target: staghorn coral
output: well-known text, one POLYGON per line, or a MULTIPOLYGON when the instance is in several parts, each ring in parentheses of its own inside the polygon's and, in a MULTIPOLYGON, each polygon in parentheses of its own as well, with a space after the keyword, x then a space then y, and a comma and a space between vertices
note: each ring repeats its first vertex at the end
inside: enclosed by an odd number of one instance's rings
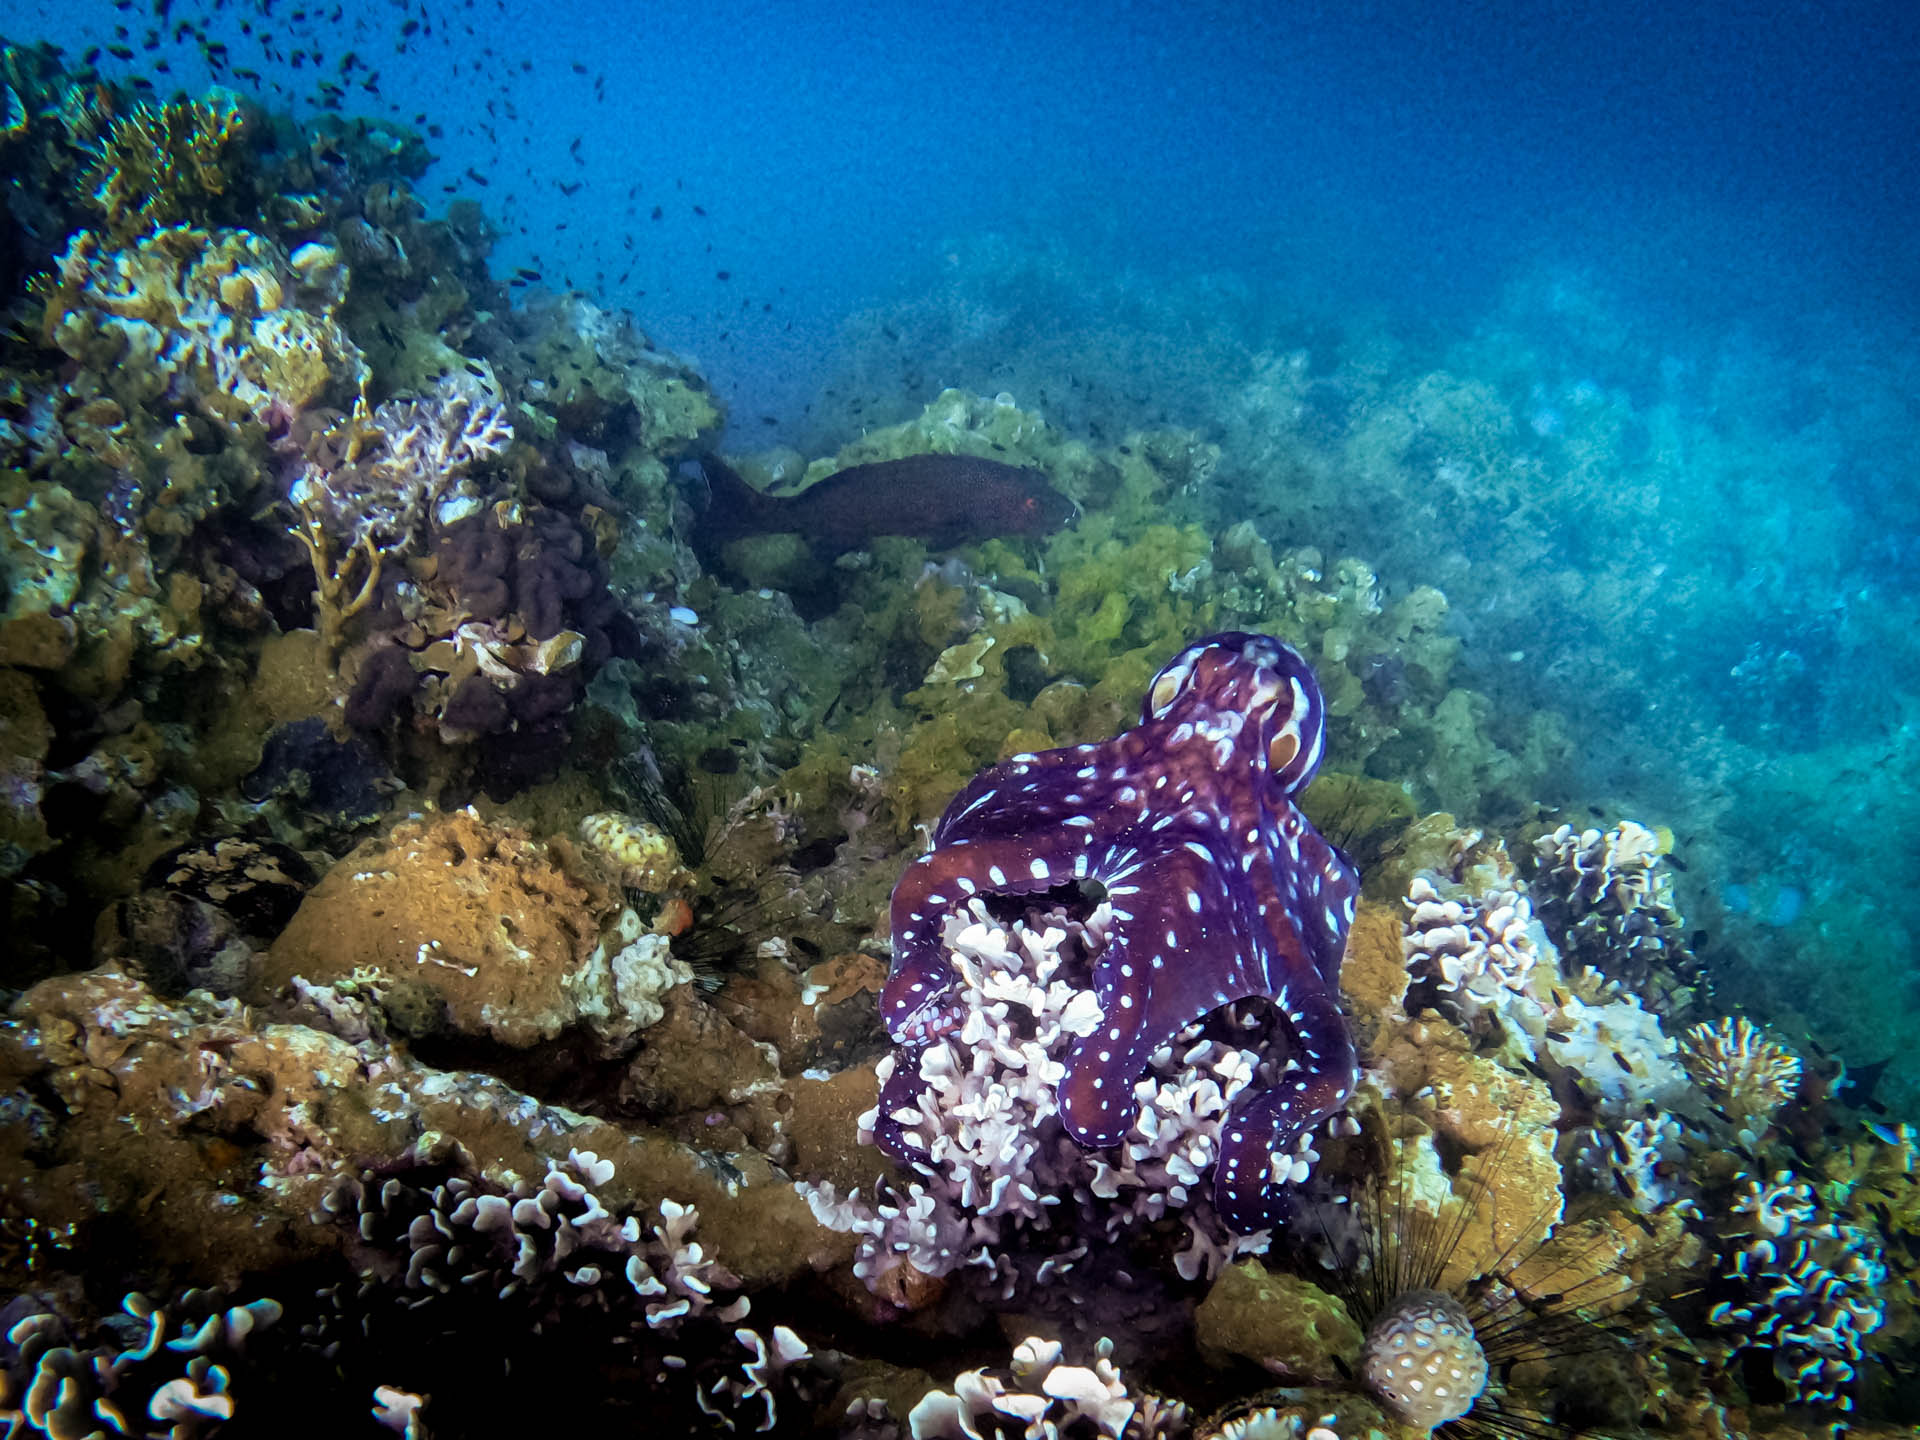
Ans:
POLYGON ((386 401, 368 413, 363 404, 344 426, 344 433, 323 447, 312 444, 288 493, 294 508, 347 552, 365 546, 379 551, 420 552, 429 519, 442 526, 478 513, 485 505, 484 493, 470 474, 476 465, 501 456, 514 437, 497 379, 485 362, 473 362, 471 367, 442 375, 431 394, 411 399, 386 401))
POLYGON ((1797 1094, 1802 1072, 1801 1060, 1745 1017, 1731 1017, 1714 1024, 1703 1022, 1687 1029, 1679 1043, 1679 1058, 1691 1078, 1715 1103, 1740 1125, 1757 1126, 1797 1094))

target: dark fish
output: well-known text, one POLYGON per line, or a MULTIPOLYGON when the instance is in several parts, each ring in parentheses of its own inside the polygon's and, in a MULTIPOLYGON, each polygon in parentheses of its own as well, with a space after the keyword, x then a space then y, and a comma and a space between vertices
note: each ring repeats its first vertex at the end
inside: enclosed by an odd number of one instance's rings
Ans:
POLYGON ((754 489, 710 453, 698 460, 711 496, 696 541, 715 556, 729 542, 757 533, 799 533, 824 560, 864 546, 876 536, 892 535, 923 539, 935 549, 996 537, 1052 533, 1076 518, 1079 508, 1038 470, 960 455, 920 455, 853 466, 830 475, 793 497, 770 496, 754 489))
POLYGON ((1873 1101, 1877 1088, 1894 1057, 1890 1055, 1881 1060, 1858 1066, 1848 1066, 1844 1076, 1835 1088, 1848 1090, 1849 1103, 1865 1107, 1873 1101))

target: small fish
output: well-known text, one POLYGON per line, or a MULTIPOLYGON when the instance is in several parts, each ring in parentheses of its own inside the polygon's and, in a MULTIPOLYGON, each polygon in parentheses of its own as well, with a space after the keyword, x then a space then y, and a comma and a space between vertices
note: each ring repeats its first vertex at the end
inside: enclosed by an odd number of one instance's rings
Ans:
POLYGON ((726 282, 731 280, 731 272, 727 270, 718 270, 715 273, 717 281, 726 282))
POLYGON ((1622 1053, 1618 1049, 1613 1049, 1609 1051, 1616 1064, 1624 1071, 1629 1074, 1635 1074, 1633 1067, 1622 1053))
POLYGON ((467 178, 475 183, 484 187, 488 186, 490 182, 474 168, 468 167, 465 171, 467 178))

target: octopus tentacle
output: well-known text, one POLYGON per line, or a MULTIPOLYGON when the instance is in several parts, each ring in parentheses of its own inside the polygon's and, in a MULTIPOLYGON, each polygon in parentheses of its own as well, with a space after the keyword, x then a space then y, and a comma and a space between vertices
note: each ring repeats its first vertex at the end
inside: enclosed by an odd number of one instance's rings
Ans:
POLYGON ((942 919, 976 893, 1031 895, 1090 876, 1093 862, 1086 846, 1062 845, 1037 832, 1023 837, 979 840, 955 839, 910 863, 894 889, 890 913, 894 950, 892 969, 881 996, 881 1014, 891 1039, 900 1044, 923 1045, 949 1031, 958 1020, 953 1001, 954 977, 941 944, 942 919))
POLYGON ((1300 1138, 1345 1105, 1357 1082, 1357 1065, 1350 1034, 1334 997, 1322 991, 1307 990, 1297 996, 1286 990, 1275 996, 1294 1037, 1291 1058, 1298 1064, 1270 1088, 1246 1091, 1234 1102, 1223 1127, 1214 1188, 1215 1206, 1231 1228, 1243 1234, 1281 1224, 1288 1209, 1287 1195, 1272 1173, 1276 1156, 1288 1165, 1300 1138))
POLYGON ((1166 854, 1132 861, 1105 877, 1114 920, 1108 943, 1094 964, 1094 991, 1103 1011, 1100 1027, 1072 1046, 1058 1093, 1063 1119, 1079 1144, 1098 1147, 1120 1144, 1135 1117, 1131 1083, 1145 1068, 1149 1054, 1169 1036, 1226 1003, 1260 991, 1217 860, 1203 844, 1192 842, 1166 854))

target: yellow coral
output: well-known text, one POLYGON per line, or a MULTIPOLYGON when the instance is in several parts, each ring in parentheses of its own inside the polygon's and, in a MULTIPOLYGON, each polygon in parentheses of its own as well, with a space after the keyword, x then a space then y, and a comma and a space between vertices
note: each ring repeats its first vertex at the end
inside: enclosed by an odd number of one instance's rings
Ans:
POLYGON ((600 812, 586 816, 580 823, 579 832, 586 845, 615 866, 625 886, 648 893, 663 893, 687 879, 674 839, 645 820, 616 812, 600 812))
POLYGON ((1764 1118, 1796 1095, 1802 1070, 1801 1061, 1744 1017, 1723 1019, 1717 1026, 1702 1022, 1690 1028, 1680 1042, 1679 1056, 1690 1077, 1721 1107, 1740 1120, 1764 1118))
POLYGON ((110 123, 98 142, 96 157, 85 178, 88 201, 105 215, 108 229, 122 240, 185 217, 207 197, 224 194, 229 179, 224 154, 245 123, 237 103, 180 99, 161 106, 141 105, 110 123))

